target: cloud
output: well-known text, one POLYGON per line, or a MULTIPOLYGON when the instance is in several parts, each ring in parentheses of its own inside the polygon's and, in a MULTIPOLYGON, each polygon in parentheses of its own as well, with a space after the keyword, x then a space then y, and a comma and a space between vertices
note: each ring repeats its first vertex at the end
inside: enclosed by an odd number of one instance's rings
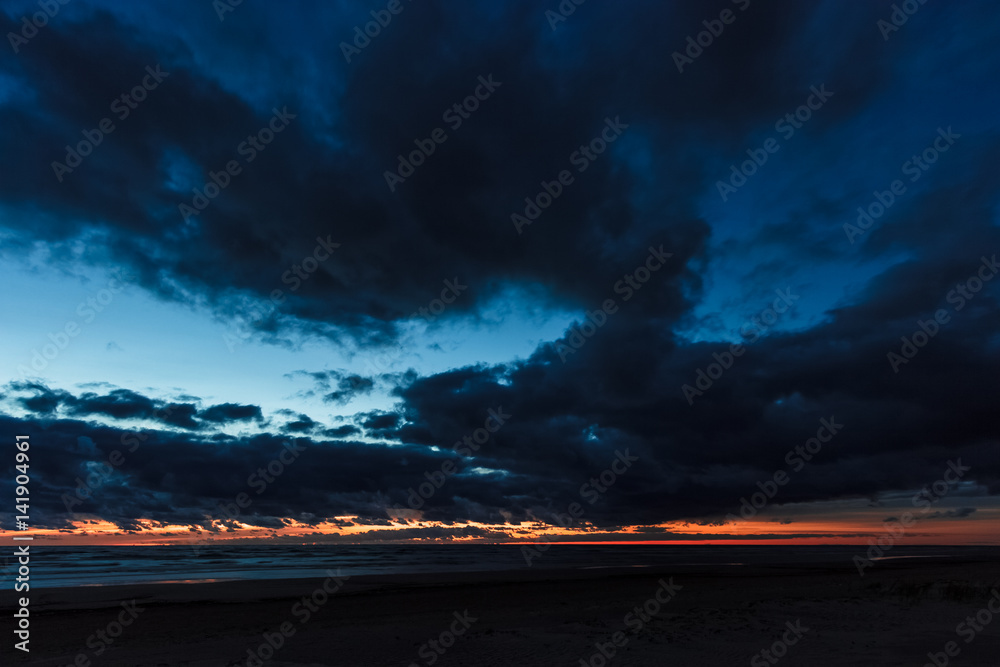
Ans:
POLYGON ((320 425, 307 415, 303 414, 299 414, 297 419, 285 425, 285 429, 290 432, 302 433, 311 431, 320 425))
POLYGON ((263 415, 260 407, 253 405, 243 405, 231 403, 214 405, 202 411, 197 415, 199 419, 206 421, 221 423, 232 421, 242 421, 253 420, 258 422, 263 421, 263 415))
MULTIPOLYGON (((408 509, 417 490, 451 461, 456 473, 447 476, 440 489, 421 503, 421 516, 429 520, 514 525, 523 520, 559 525, 558 515, 575 502, 585 507, 582 527, 597 526, 608 532, 632 524, 651 526, 668 520, 691 519, 698 525, 718 525, 719 517, 738 508, 740 498, 757 490, 756 482, 772 478, 775 469, 788 469, 783 455, 815 434, 819 413, 804 397, 752 413, 747 406, 730 405, 731 419, 719 419, 718 413, 693 411, 658 392, 664 369, 656 369, 630 394, 609 386, 603 394, 582 381, 580 367, 552 363, 542 355, 504 372, 511 384, 498 384, 498 369, 470 368, 423 378, 402 392, 405 421, 398 414, 362 413, 353 418, 387 443, 375 444, 356 441, 357 426, 321 430, 308 415, 298 414, 295 428, 236 437, 193 430, 140 430, 108 426, 82 418, 52 420, 47 429, 48 454, 35 470, 43 484, 35 494, 39 525, 56 528, 68 526, 64 495, 74 496, 76 484, 117 449, 126 460, 74 511, 96 516, 133 531, 142 520, 198 525, 220 518, 219 505, 248 490, 252 474, 277 458, 287 442, 304 449, 296 462, 288 465, 240 520, 263 528, 288 517, 315 522, 356 515, 361 522, 386 521, 393 507, 408 509), (491 409, 511 416, 479 449, 464 457, 451 450, 452 443, 482 427, 491 409), (605 492, 585 496, 581 486, 607 484, 611 470, 618 470, 605 492), (638 460, 623 471, 615 462, 623 453, 638 460), (691 433, 708 433, 697 441, 691 433)), ((845 428, 780 491, 776 504, 863 498, 891 492, 917 489, 942 477, 948 457, 959 457, 973 469, 964 476, 962 496, 971 499, 995 492, 1000 474, 986 424, 946 443, 937 439, 939 425, 951 423, 949 413, 899 406, 893 410, 911 415, 909 424, 894 418, 880 429, 864 422, 871 397, 843 398, 834 416, 845 428)), ((0 426, 14 430, 33 429, 33 421, 2 417, 0 426)), ((965 519, 972 508, 942 511, 941 518, 965 519)), ((144 404, 140 395, 128 395, 127 405, 144 404)), ((967 417, 983 408, 966 403, 967 417)), ((87 404, 103 410, 105 402, 88 399, 87 404)))
POLYGON ((330 392, 323 397, 324 401, 342 405, 346 404, 356 396, 371 393, 374 387, 374 381, 370 378, 366 378, 355 374, 339 378, 337 385, 337 390, 330 392))
MULTIPOLYGON (((195 19, 185 31, 153 29, 119 13, 82 8, 44 28, 28 57, 0 59, 0 150, 19 159, 0 181, 5 241, 13 252, 44 245, 53 255, 132 271, 146 293, 241 326, 251 338, 296 349, 314 339, 357 353, 397 339, 414 312, 433 303, 446 279, 469 286, 431 324, 458 338, 460 317, 478 322, 516 287, 521 309, 574 313, 575 325, 522 357, 422 374, 362 374, 306 368, 289 376, 311 381, 307 394, 339 407, 387 388, 396 407, 359 413, 335 429, 296 409, 281 425, 266 423, 260 406, 151 396, 123 387, 90 387, 80 394, 28 381, 7 386, 5 430, 12 432, 45 420, 52 451, 38 466, 45 485, 36 490, 41 525, 68 526, 62 501, 93 456, 79 449, 84 435, 108 456, 138 419, 158 425, 82 509, 132 531, 140 519, 202 525, 290 440, 307 450, 253 505, 246 521, 272 529, 290 516, 313 522, 345 516, 386 522, 385 502, 402 505, 448 460, 456 470, 420 509, 434 521, 550 522, 626 450, 640 459, 586 507, 586 520, 601 529, 687 519, 713 526, 815 434, 821 419, 837 419, 845 428, 781 489, 776 504, 879 498, 931 484, 957 456, 970 465, 969 497, 1000 494, 994 388, 1000 359, 997 282, 956 306, 948 297, 1000 249, 997 204, 1000 146, 988 85, 1000 61, 990 42, 1000 19, 980 6, 927 7, 887 44, 874 28, 885 7, 790 2, 754 3, 681 75, 670 57, 707 19, 703 3, 639 3, 628 8, 587 3, 554 32, 535 2, 446 4, 429 0, 409 10, 354 63, 342 63, 333 33, 348 37, 352 23, 329 8, 326 22, 276 8, 243 6, 240 20, 261 29, 220 41, 195 19), (900 173, 900 164, 950 122, 963 137, 853 245, 842 229, 900 173), (109 104, 158 63, 170 76, 74 171, 57 182, 51 164, 110 112, 109 104), (727 203, 719 199, 716 185, 821 83, 836 93, 727 203), (481 75, 502 83, 406 181, 390 192, 383 174, 440 125, 443 111, 472 93, 481 75), (235 156, 242 141, 285 107, 297 117, 198 214, 185 219, 178 210, 235 156), (752 342, 732 330, 766 308, 777 288, 796 291, 796 311, 752 342), (886 357, 942 307, 951 319, 912 360, 894 371, 886 357), (569 168, 575 180, 519 234, 510 219, 569 168), (570 157, 617 118, 629 127, 580 172, 570 157), (451 450, 501 408, 512 417, 467 458, 451 450), (683 391, 742 338, 746 349, 690 403, 683 391), (638 289, 619 289, 661 245, 672 256, 638 289), (584 339, 579 332, 609 298, 617 310, 584 339), (228 421, 253 422, 259 432, 234 438, 218 431, 228 421), (266 29, 274 11, 295 21, 294 36, 266 29), (271 303, 277 289, 282 302, 256 318, 248 306, 271 303), (927 66, 927 44, 950 68, 927 66), (321 261, 316 248, 340 244, 321 261), (317 269, 299 277, 309 257, 317 269)), ((0 33, 17 29, 17 17, 4 13, 0 33)), ((968 519, 964 509, 942 511, 941 518, 968 519)))
POLYGON ((936 511, 926 515, 926 519, 960 519, 968 517, 977 511, 976 508, 970 507, 957 508, 959 509, 940 511, 936 511))
MULTIPOLYGON (((21 406, 33 412, 52 416, 61 410, 65 415, 84 418, 105 417, 115 420, 151 420, 190 430, 199 430, 205 427, 204 421, 214 424, 230 420, 262 419, 261 409, 257 406, 230 404, 215 405, 200 411, 194 402, 181 403, 152 398, 131 390, 109 386, 107 393, 85 392, 78 396, 64 390, 54 390, 39 382, 29 381, 15 381, 8 385, 21 406)), ((185 397, 197 401, 197 397, 185 397)))

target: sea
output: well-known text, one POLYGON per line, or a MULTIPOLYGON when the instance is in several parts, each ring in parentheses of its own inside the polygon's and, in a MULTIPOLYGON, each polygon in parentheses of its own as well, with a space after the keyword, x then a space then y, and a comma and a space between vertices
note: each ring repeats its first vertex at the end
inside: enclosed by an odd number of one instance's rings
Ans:
MULTIPOLYGON (((621 544, 474 544, 261 545, 71 546, 31 545, 30 584, 32 588, 121 585, 138 583, 197 582, 324 577, 329 568, 351 576, 362 575, 529 570, 716 566, 721 570, 751 566, 852 566, 854 556, 864 557, 867 546, 784 546, 621 544)), ((881 560, 918 559, 955 559, 960 562, 1000 560, 1000 547, 896 546, 881 560)), ((1 567, 7 581, 13 581, 18 565, 15 558, 6 554, 1 567)))

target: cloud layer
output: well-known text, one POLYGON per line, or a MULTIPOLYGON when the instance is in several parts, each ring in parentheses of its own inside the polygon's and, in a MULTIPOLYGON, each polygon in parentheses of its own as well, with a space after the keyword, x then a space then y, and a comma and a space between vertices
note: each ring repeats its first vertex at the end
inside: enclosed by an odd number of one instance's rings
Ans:
MULTIPOLYGON (((1000 493, 995 410, 1000 351, 996 271, 1000 143, 995 117, 998 20, 986 5, 927 6, 886 39, 876 26, 889 12, 881 6, 739 0, 728 5, 735 18, 693 57, 688 42, 720 14, 702 3, 634 3, 627 8, 586 3, 553 28, 539 3, 413 3, 347 63, 338 43, 371 18, 361 11, 328 8, 311 17, 282 8, 241 6, 220 22, 205 3, 186 3, 187 25, 168 9, 150 23, 140 10, 108 3, 67 9, 0 65, 0 149, 13 160, 0 169, 0 223, 12 254, 43 246, 53 263, 70 258, 100 267, 127 269, 146 292, 244 326, 257 339, 298 345, 306 334, 371 352, 395 340, 422 307, 445 329, 518 293, 525 307, 577 313, 575 325, 522 360, 462 367, 425 376, 305 368, 312 395, 341 408, 388 387, 398 405, 332 425, 316 414, 273 415, 265 405, 158 398, 126 387, 76 393, 38 380, 6 385, 4 431, 47 426, 35 496, 43 525, 66 529, 71 519, 62 497, 137 430, 147 436, 101 488, 75 510, 133 530, 139 519, 203 526, 291 441, 305 449, 243 518, 263 528, 349 516, 377 526, 449 460, 456 471, 420 505, 425 519, 446 522, 552 521, 625 451, 639 459, 587 508, 587 521, 606 528, 681 520, 718 520, 830 420, 844 426, 781 493, 782 504, 869 497, 921 488, 939 478, 951 458, 972 466, 960 493, 979 498, 1000 493), (718 185, 774 138, 781 144, 723 202, 718 185), (777 128, 822 84, 833 95, 790 135, 777 128), (384 175, 430 140, 435 150, 390 190, 384 175), (51 164, 94 135, 102 140, 70 171, 57 175, 51 164), (882 211, 860 235, 844 228, 875 202, 882 211), (479 447, 460 457, 451 447, 469 436, 479 447), (511 415, 493 432, 490 409, 511 415), (144 85, 143 101, 114 103, 144 85), (692 57, 679 73, 675 51, 692 57), (95 135, 106 117, 115 130, 95 135)), ((0 32, 20 31, 20 15, 0 14, 0 32)), ((941 517, 975 520, 972 506, 941 517)))

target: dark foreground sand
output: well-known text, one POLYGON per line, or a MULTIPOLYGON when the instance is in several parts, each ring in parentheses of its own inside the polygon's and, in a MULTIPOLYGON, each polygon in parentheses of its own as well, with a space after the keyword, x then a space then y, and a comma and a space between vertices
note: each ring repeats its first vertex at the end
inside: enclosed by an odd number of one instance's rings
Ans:
POLYGON ((444 666, 537 665, 602 665, 595 642, 611 643, 613 633, 622 632, 611 665, 772 665, 758 653, 785 637, 796 642, 773 664, 813 666, 884 666, 929 664, 928 652, 941 653, 952 640, 960 652, 947 663, 964 667, 1000 665, 1000 613, 987 624, 955 633, 957 624, 987 608, 993 590, 1000 587, 1000 564, 915 559, 880 562, 861 578, 850 564, 821 567, 680 567, 673 569, 589 570, 351 578, 305 619, 305 605, 293 610, 295 603, 321 589, 324 580, 283 580, 35 590, 30 594, 32 627, 31 658, 11 649, 10 616, 15 594, 9 590, 0 592, 5 622, 1 664, 69 665, 82 654, 80 665, 203 666, 248 665, 249 653, 264 644, 264 634, 295 629, 265 665, 433 665, 444 666), (633 613, 671 579, 682 588, 645 621, 633 613), (116 633, 118 618, 131 622, 100 656, 94 655, 104 644, 97 631, 116 633), (450 629, 463 631, 442 654, 426 643, 431 639, 451 644, 450 629), (120 603, 133 600, 138 604, 133 620, 120 603), (801 639, 787 629, 799 621, 801 639), (455 618, 467 612, 468 629, 455 618))

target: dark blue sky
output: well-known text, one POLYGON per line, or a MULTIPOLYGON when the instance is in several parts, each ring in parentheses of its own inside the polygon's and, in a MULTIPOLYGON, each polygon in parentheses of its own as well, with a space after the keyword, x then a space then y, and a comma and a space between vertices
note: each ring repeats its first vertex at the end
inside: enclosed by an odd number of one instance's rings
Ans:
POLYGON ((404 535, 517 537, 548 523, 625 447, 642 460, 589 508, 587 530, 675 538, 681 521, 729 534, 721 521, 832 415, 846 427, 776 498, 765 519, 791 536, 857 536, 872 531, 959 456, 973 468, 939 503, 942 516, 920 530, 972 542, 996 525, 998 316, 993 257, 1000 251, 998 227, 1000 18, 988 2, 926 3, 891 30, 893 3, 779 2, 587 2, 559 21, 557 2, 440 2, 308 3, 149 3, 73 0, 35 29, 36 2, 6 2, 0 20, 6 44, 0 58, 0 232, 5 382, 0 407, 5 432, 32 432, 47 443, 37 504, 40 526, 69 529, 88 516, 126 529, 225 530, 214 508, 244 490, 247 476, 292 437, 308 445, 312 463, 290 468, 230 530, 398 526, 404 535), (501 406, 512 415, 416 512, 391 510, 455 453, 450 448, 501 406), (148 437, 84 505, 68 513, 61 498, 129 433, 148 437))

